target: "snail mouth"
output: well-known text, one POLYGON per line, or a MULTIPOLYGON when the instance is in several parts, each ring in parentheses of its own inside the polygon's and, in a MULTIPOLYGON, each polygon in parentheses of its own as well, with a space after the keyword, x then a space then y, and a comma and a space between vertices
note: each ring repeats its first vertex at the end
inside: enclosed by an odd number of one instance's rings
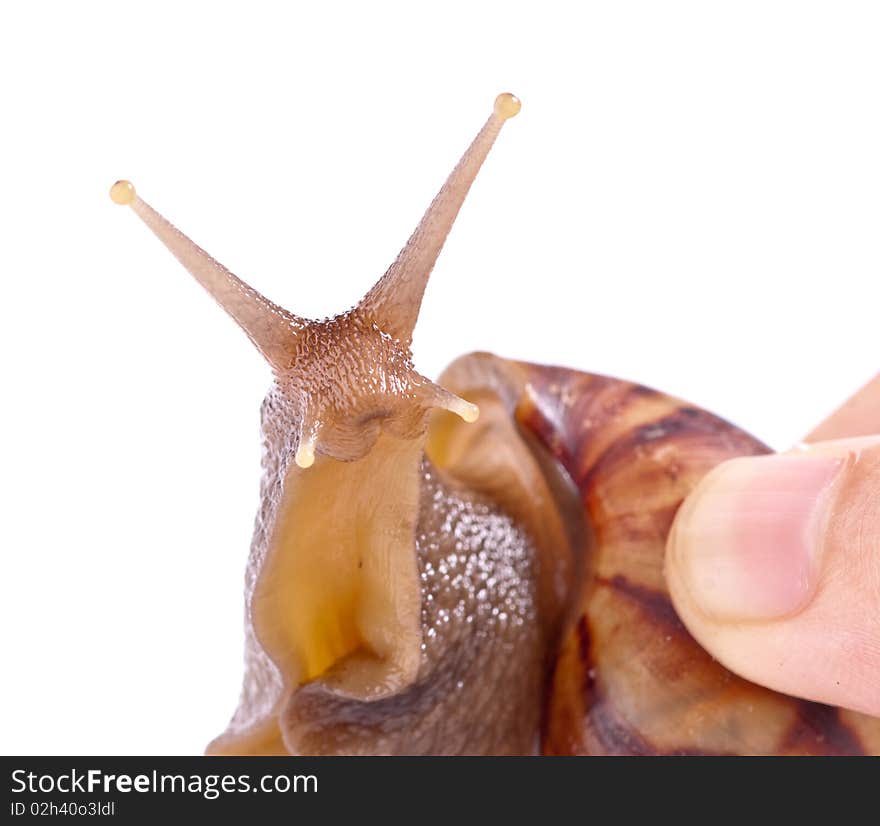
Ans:
POLYGON ((418 440, 399 439, 383 433, 366 456, 354 462, 341 462, 321 455, 303 472, 294 467, 287 475, 264 561, 250 602, 254 629, 261 644, 278 667, 289 690, 321 678, 339 692, 363 698, 385 696, 414 680, 420 657, 420 596, 415 548, 415 534, 419 500, 419 469, 422 447, 418 440))

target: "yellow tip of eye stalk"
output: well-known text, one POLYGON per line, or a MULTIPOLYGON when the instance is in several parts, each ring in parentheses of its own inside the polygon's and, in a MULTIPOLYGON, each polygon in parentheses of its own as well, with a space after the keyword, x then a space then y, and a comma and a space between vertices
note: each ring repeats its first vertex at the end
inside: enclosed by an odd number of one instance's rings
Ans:
POLYGON ((475 423, 479 417, 479 406, 454 396, 449 398, 444 406, 448 411, 458 415, 461 419, 467 423, 475 423))
POLYGON ((515 117, 521 110, 521 102, 515 95, 508 93, 502 93, 496 97, 494 105, 494 111, 496 115, 505 120, 515 117))
POLYGON ((312 466, 315 460, 315 456, 314 445, 308 441, 300 445, 295 455, 295 461, 298 466, 303 469, 306 469, 312 466))
POLYGON ((473 423, 478 420, 480 411, 478 406, 473 404, 468 404, 459 414, 466 423, 473 423))
POLYGON ((136 192, 135 188, 131 182, 126 180, 117 180, 111 187, 109 191, 110 197, 113 202, 119 205, 129 205, 136 199, 136 192))

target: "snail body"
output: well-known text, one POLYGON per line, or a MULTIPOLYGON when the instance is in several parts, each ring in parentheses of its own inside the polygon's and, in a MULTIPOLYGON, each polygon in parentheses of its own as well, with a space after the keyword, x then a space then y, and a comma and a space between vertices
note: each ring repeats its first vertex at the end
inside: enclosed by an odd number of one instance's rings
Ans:
POLYGON ((456 215, 502 124, 520 110, 516 97, 500 94, 490 117, 450 176, 394 264, 355 308, 328 320, 307 321, 273 304, 208 256, 138 197, 128 181, 111 188, 113 201, 130 206, 238 323, 273 368, 274 381, 262 409, 264 476, 246 580, 245 679, 238 708, 227 728, 207 749, 214 754, 823 754, 880 753, 880 720, 778 694, 738 678, 716 662, 692 639, 672 607, 663 578, 664 547, 680 502, 712 467, 730 457, 768 452, 760 442, 713 415, 641 385, 573 370, 514 362, 483 353, 461 357, 434 383, 415 371, 409 346, 427 280, 456 215))

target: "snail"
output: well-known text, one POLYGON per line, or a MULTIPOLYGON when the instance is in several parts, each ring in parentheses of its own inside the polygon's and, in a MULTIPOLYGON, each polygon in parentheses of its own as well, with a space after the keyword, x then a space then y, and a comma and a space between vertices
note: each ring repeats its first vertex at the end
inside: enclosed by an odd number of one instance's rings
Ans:
POLYGON ((209 754, 880 754, 880 720, 772 692, 729 673, 694 641, 672 608, 662 574, 665 543, 680 503, 709 470, 727 458, 769 452, 760 441, 710 413, 640 384, 565 368, 510 361, 485 352, 454 360, 435 384, 414 369, 410 343, 427 280, 461 205, 503 124, 521 110, 518 98, 504 93, 392 265, 354 308, 327 320, 309 321, 278 307, 219 264, 143 201, 127 180, 111 187, 112 201, 129 206, 239 325, 271 366, 274 380, 261 409, 263 444, 261 501, 245 578, 246 628, 245 673, 239 705, 225 731, 208 746, 209 754))

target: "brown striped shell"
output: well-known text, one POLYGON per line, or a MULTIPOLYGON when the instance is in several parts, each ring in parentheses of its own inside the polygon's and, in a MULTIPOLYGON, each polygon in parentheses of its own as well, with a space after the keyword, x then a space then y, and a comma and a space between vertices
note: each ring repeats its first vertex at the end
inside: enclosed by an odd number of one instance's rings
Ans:
POLYGON ((507 362, 481 354, 458 360, 441 379, 457 391, 472 394, 478 384, 501 388, 518 427, 536 436, 541 447, 563 468, 577 490, 589 539, 580 581, 573 584, 570 613, 550 666, 542 729, 542 752, 549 754, 880 754, 880 719, 778 694, 740 679, 718 663, 693 640, 672 607, 663 576, 664 549, 673 518, 682 501, 708 471, 725 459, 769 452, 762 443, 717 416, 641 385, 568 369, 507 362))

